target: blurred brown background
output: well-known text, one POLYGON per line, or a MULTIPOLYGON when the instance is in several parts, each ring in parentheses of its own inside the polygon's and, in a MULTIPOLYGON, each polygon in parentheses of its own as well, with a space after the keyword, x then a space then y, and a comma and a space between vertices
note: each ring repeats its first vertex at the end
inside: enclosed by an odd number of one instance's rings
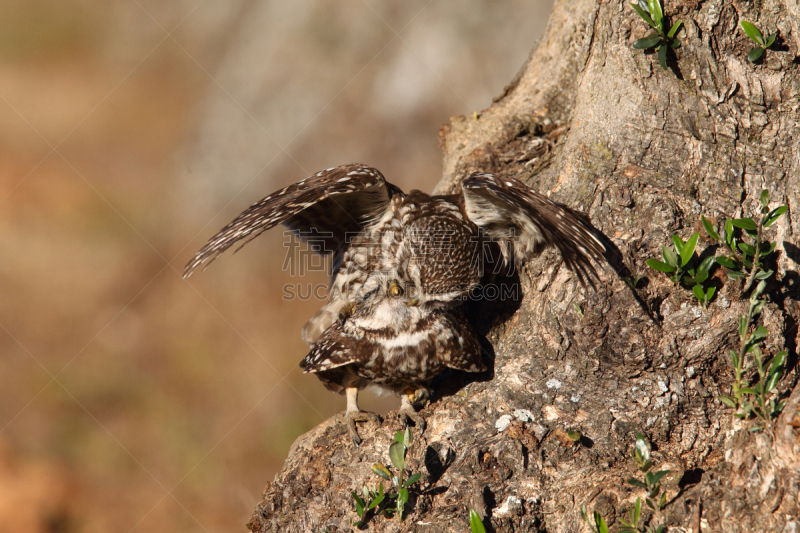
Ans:
MULTIPOLYGON (((321 271, 298 277, 282 271, 287 241, 281 230, 270 231, 235 256, 225 256, 187 281, 179 279, 183 266, 210 236, 255 200, 322 168, 350 162, 370 163, 403 188, 433 189, 441 171, 438 130, 451 116, 486 109, 523 64, 546 22, 551 1, 436 0, 381 2, 370 0, 236 1, 202 0, 4 0, 0 6, 0 459, 0 531, 242 531, 264 485, 279 468, 294 438, 345 406, 343 398, 326 391, 314 376, 303 376, 297 365, 307 350, 298 332, 320 303, 282 298, 285 283, 324 283, 321 271)), ((383 412, 396 406, 396 400, 367 398, 363 407, 383 412)))

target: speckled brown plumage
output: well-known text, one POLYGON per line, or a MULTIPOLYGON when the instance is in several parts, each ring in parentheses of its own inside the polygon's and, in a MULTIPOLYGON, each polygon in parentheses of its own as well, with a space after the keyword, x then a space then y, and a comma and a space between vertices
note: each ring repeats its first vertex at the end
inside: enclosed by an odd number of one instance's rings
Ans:
POLYGON ((310 352, 300 364, 304 371, 315 373, 327 388, 335 392, 343 392, 346 387, 364 388, 373 383, 399 393, 426 383, 448 367, 469 372, 480 372, 485 370, 477 337, 472 327, 460 311, 435 309, 431 311, 410 308, 400 300, 394 305, 406 307, 393 311, 401 318, 393 325, 375 327, 370 316, 375 310, 371 305, 360 306, 345 322, 338 321, 324 332, 310 352))
MULTIPOLYGON (((473 174, 463 182, 461 195, 431 196, 416 190, 406 194, 385 180, 379 171, 364 165, 348 165, 328 169, 277 192, 254 204, 212 238, 186 267, 185 277, 241 240, 245 244, 279 222, 301 237, 325 241, 320 253, 334 254, 330 298, 303 328, 302 335, 312 350, 300 364, 304 371, 315 373, 330 390, 347 394, 350 429, 355 442, 360 442, 353 422, 360 419, 356 401, 357 391, 373 384, 400 394, 416 388, 427 392, 427 383, 447 367, 473 372, 485 370, 476 334, 460 310, 464 301, 480 283, 484 264, 482 253, 486 238, 499 242, 505 261, 523 262, 543 246, 555 246, 582 283, 598 276, 591 261, 600 262, 605 251, 586 218, 546 198, 517 180, 484 173, 473 174)), ((404 414, 420 423, 406 396, 402 396, 404 414)))

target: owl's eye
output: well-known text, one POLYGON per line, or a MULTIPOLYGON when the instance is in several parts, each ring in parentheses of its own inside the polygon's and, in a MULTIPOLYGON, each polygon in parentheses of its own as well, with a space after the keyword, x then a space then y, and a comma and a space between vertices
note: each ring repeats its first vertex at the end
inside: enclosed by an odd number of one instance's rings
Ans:
POLYGON ((390 297, 396 297, 402 295, 403 291, 399 284, 393 279, 389 284, 387 292, 390 297))

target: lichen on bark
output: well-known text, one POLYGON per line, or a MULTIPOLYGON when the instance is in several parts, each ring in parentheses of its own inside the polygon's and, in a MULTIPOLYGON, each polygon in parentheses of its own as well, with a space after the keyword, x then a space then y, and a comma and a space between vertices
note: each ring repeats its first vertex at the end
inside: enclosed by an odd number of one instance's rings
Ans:
MULTIPOLYGON (((523 297, 506 319, 486 330, 492 349, 492 371, 476 379, 453 372, 439 379, 435 399, 423 412, 429 427, 409 451, 410 468, 425 474, 409 505, 405 522, 375 518, 366 527, 376 531, 467 531, 469 509, 476 509, 496 531, 581 531, 580 505, 599 511, 614 525, 642 492, 624 483, 637 472, 630 455, 636 432, 644 432, 653 445, 658 468, 672 471, 663 481, 669 497, 662 519, 675 531, 753 531, 791 532, 800 528, 800 442, 791 422, 800 408, 796 366, 800 307, 798 228, 800 221, 800 22, 797 4, 787 1, 668 1, 665 12, 685 24, 679 35, 683 44, 664 72, 655 57, 630 48, 648 30, 626 2, 556 1, 547 31, 522 71, 492 106, 475 116, 455 118, 441 130, 445 172, 436 192, 452 192, 469 172, 480 170, 517 177, 556 200, 587 212, 594 225, 610 240, 616 255, 604 269, 598 290, 584 289, 560 261, 557 252, 546 251, 518 272, 523 297), (700 214, 717 221, 755 213, 760 190, 769 188, 774 205, 789 204, 789 214, 775 226, 777 275, 767 288, 768 302, 760 320, 771 330, 766 352, 789 351, 789 369, 779 388, 788 399, 783 413, 766 432, 749 433, 716 398, 730 391, 731 372, 726 353, 737 345, 737 318, 746 312, 740 286, 716 271, 721 290, 707 309, 699 307, 691 294, 644 265, 676 233, 684 238, 701 229, 700 214), (747 62, 747 38, 736 28, 743 17, 779 31, 782 45, 758 64, 747 62), (565 442, 564 433, 572 428, 585 436, 578 447, 565 442), (632 291, 620 277, 632 273, 644 278, 632 291)), ((253 531, 348 531, 356 517, 350 492, 376 480, 370 465, 388 461, 388 447, 401 422, 389 417, 381 427, 365 426, 363 446, 354 448, 335 418, 297 439, 282 471, 267 487, 248 527, 253 531)))

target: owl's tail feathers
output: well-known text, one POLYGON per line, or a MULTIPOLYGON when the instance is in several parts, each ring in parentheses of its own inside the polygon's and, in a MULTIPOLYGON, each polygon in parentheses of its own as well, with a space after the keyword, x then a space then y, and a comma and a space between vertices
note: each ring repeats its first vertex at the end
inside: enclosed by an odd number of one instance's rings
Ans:
POLYGON ((336 321, 342 319, 342 314, 346 309, 348 303, 343 300, 334 300, 325 304, 303 327, 301 331, 301 337, 311 349, 323 333, 336 321))

